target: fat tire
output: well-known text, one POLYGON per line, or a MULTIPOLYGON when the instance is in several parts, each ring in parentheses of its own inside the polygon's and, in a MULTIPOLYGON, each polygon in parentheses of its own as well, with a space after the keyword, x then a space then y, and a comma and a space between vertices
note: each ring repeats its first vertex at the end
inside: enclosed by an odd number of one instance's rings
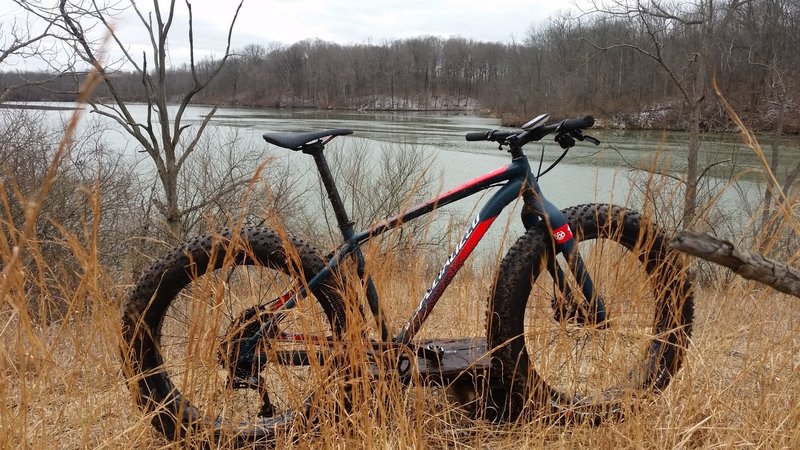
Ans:
MULTIPOLYGON (((487 341, 492 352, 491 401, 496 417, 514 421, 525 412, 535 412, 538 417, 548 417, 560 422, 575 421, 597 423, 612 417, 620 417, 622 398, 616 398, 611 386, 601 402, 563 393, 552 387, 537 371, 529 357, 524 335, 524 318, 533 282, 542 273, 547 274, 546 265, 554 256, 554 244, 545 224, 541 222, 527 231, 510 249, 502 262, 497 275, 488 313, 487 341)), ((690 284, 681 258, 667 247, 668 240, 663 231, 651 223, 643 221, 639 213, 623 207, 603 204, 585 204, 562 210, 578 242, 596 238, 613 240, 629 250, 646 241, 647 246, 639 249, 639 260, 654 281, 656 309, 653 313, 655 330, 662 338, 650 341, 650 351, 644 360, 638 389, 642 392, 656 392, 665 388, 682 365, 691 331, 694 304, 690 284)), ((604 265, 616 262, 603 260, 604 265)))
MULTIPOLYGON (((317 249, 302 240, 280 234, 265 228, 244 228, 237 231, 226 229, 217 234, 206 234, 191 239, 159 259, 144 273, 130 293, 122 318, 124 343, 122 350, 124 371, 135 399, 144 412, 152 415, 152 425, 169 438, 175 440, 198 433, 211 437, 219 444, 242 446, 257 443, 271 443, 277 431, 288 428, 292 421, 288 417, 277 417, 273 427, 255 427, 248 429, 233 427, 207 417, 178 392, 164 367, 159 346, 161 324, 170 305, 182 289, 202 275, 224 266, 252 265, 268 267, 289 274, 297 274, 307 281, 326 266, 317 249)), ((333 336, 340 336, 345 327, 345 315, 342 301, 334 286, 323 285, 312 292, 330 323, 333 336)))

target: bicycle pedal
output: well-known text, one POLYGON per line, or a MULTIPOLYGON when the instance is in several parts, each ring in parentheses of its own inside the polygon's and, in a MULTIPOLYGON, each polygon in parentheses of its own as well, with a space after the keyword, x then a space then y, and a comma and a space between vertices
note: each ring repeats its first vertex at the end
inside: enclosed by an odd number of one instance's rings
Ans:
POLYGON ((438 355, 442 355, 445 353, 445 349, 440 345, 432 344, 430 344, 426 346, 426 350, 427 349, 433 352, 438 355))

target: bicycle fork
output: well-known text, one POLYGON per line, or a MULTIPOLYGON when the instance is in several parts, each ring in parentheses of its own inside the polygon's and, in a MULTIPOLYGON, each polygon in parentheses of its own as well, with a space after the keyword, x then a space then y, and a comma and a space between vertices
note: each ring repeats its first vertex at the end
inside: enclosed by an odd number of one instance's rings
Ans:
POLYGON ((557 294, 553 299, 554 316, 557 321, 572 320, 581 325, 599 325, 607 323, 607 315, 604 300, 596 291, 591 277, 578 250, 575 238, 564 214, 554 205, 543 196, 536 181, 529 183, 523 195, 524 204, 522 214, 523 223, 527 230, 543 220, 551 234, 553 245, 549 250, 552 254, 552 258, 548 258, 547 270, 554 280, 557 292, 562 294, 564 301, 559 301, 557 294), (583 295, 583 301, 577 299, 567 279, 567 275, 556 258, 558 254, 562 254, 583 295))

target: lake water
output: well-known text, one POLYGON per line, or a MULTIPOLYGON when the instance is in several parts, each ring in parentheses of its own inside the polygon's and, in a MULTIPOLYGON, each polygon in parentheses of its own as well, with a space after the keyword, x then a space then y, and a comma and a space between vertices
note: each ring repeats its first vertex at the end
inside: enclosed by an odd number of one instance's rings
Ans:
MULTIPOLYGON (((435 191, 444 191, 497 167, 507 164, 510 158, 506 152, 498 150, 494 144, 465 142, 465 132, 500 127, 498 119, 445 113, 372 112, 219 108, 211 123, 221 131, 237 130, 244 151, 261 152, 274 158, 272 163, 287 165, 301 182, 316 183, 316 177, 311 158, 306 155, 269 146, 260 137, 266 131, 308 131, 335 128, 348 128, 354 130, 354 135, 338 138, 335 142, 346 153, 349 145, 365 146, 368 154, 383 151, 403 151, 411 146, 424 152, 430 165, 429 171, 435 178, 435 191)), ((601 140, 599 148, 587 143, 579 143, 555 169, 540 179, 542 190, 549 199, 561 207, 588 202, 628 203, 632 193, 628 189, 632 166, 647 165, 657 156, 663 160, 658 167, 667 165, 679 171, 684 167, 688 134, 679 132, 592 130, 587 133, 601 140)), ((713 174, 721 180, 759 166, 758 160, 750 149, 741 144, 738 134, 708 136, 703 145, 703 161, 731 160, 716 167, 713 174)), ((132 159, 139 159, 138 171, 153 170, 132 140, 111 121, 93 114, 87 114, 84 125, 97 122, 110 127, 104 134, 111 144, 132 159)), ((561 154, 561 150, 549 137, 542 142, 528 144, 526 151, 535 169, 543 151, 545 168, 561 154)), ((800 139, 788 138, 783 141, 783 154, 790 158, 783 163, 793 166, 800 157, 800 139)), ((740 183, 749 198, 756 199, 760 196, 760 175, 750 173, 740 183)), ((185 122, 197 128, 211 107, 195 106, 188 108, 185 122)), ((452 207, 457 214, 470 215, 481 196, 477 195, 452 207)), ((723 193, 721 204, 725 208, 735 208, 739 193, 723 193)), ((512 234, 522 230, 518 220, 510 220, 507 212, 497 224, 511 223, 512 234)), ((60 120, 67 114, 62 111, 49 111, 45 114, 48 120, 60 120)), ((146 112, 144 105, 132 105, 132 113, 142 118, 146 112)), ((495 227, 492 243, 498 244, 503 225, 495 227)))

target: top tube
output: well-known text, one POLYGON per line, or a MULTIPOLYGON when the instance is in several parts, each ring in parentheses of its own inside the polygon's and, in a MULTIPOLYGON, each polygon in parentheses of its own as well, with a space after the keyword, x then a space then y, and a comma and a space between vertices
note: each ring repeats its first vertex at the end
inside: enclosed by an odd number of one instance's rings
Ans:
POLYGON ((515 158, 510 164, 479 176, 461 185, 420 204, 413 206, 406 211, 379 222, 363 232, 356 234, 353 239, 360 243, 394 228, 401 224, 417 218, 431 212, 435 209, 458 201, 490 187, 498 183, 515 179, 526 180, 530 172, 530 167, 526 158, 515 158))

